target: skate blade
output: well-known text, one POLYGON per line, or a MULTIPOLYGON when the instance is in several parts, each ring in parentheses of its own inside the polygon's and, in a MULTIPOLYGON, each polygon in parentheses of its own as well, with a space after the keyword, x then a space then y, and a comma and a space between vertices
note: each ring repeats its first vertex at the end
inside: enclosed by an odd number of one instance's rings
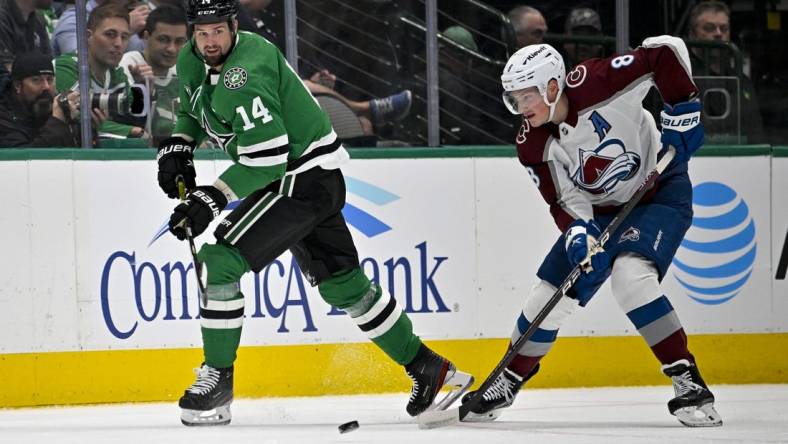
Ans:
POLYGON ((489 422, 493 421, 499 417, 502 409, 495 409, 485 413, 476 413, 471 411, 461 420, 464 422, 489 422))
POLYGON ((426 411, 416 417, 419 429, 431 429, 449 426, 460 423, 460 416, 459 407, 446 410, 440 410, 426 411))
POLYGON ((474 377, 467 373, 455 370, 454 374, 447 378, 444 382, 443 387, 449 387, 449 392, 438 401, 433 403, 426 411, 442 411, 448 408, 461 396, 467 391, 474 381, 474 377))
POLYGON ((181 418, 181 422, 187 426, 217 426, 230 424, 231 418, 230 405, 224 405, 211 410, 204 411, 198 410, 182 409, 181 418))
POLYGON ((712 403, 708 403, 697 407, 687 407, 676 410, 674 414, 681 423, 688 427, 715 427, 722 426, 723 422, 721 417, 716 411, 712 403))

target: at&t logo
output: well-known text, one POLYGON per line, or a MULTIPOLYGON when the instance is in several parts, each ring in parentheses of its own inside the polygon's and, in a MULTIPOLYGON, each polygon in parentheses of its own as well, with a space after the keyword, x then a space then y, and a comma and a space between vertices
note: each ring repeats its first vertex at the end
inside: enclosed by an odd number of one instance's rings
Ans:
POLYGON ((730 186, 717 182, 706 182, 693 187, 693 204, 694 216, 692 226, 688 231, 673 261, 675 277, 690 298, 702 304, 713 305, 721 304, 730 300, 737 295, 750 278, 757 251, 757 243, 755 239, 756 228, 746 202, 730 186))

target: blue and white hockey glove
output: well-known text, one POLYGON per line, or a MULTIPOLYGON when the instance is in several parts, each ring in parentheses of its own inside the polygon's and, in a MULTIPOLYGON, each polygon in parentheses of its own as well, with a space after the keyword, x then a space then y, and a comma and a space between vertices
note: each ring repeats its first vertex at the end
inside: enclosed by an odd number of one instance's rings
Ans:
POLYGON ((565 234, 565 246, 569 262, 573 266, 583 263, 590 255, 590 261, 593 271, 602 271, 610 266, 610 259, 608 254, 602 249, 592 252, 591 247, 596 244, 596 240, 601 234, 601 230, 598 224, 592 220, 588 222, 578 219, 571 224, 565 234))
POLYGON ((212 186, 199 186, 189 193, 184 202, 175 207, 169 222, 169 230, 180 240, 186 239, 186 223, 190 226, 194 237, 200 235, 208 226, 213 219, 218 216, 227 204, 227 199, 218 189, 212 186))
POLYGON ((672 106, 665 104, 664 109, 661 113, 661 123, 662 127, 661 142, 663 147, 674 146, 676 150, 675 159, 682 162, 687 161, 704 144, 704 128, 701 118, 702 103, 698 100, 686 101, 672 106))
POLYGON ((585 306, 609 275, 611 262, 609 254, 600 247, 592 250, 601 234, 601 230, 597 223, 592 220, 588 222, 578 219, 570 225, 565 235, 565 246, 569 262, 573 266, 585 264, 582 274, 569 293, 570 297, 577 299, 581 306, 585 306))

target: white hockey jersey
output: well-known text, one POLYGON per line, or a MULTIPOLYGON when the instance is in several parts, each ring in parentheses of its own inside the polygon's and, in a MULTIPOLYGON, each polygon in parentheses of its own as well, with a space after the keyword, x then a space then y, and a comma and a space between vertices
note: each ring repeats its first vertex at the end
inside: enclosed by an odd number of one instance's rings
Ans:
POLYGON ((660 149, 660 136, 653 118, 642 106, 642 101, 651 86, 656 86, 666 103, 673 104, 688 100, 698 92, 691 75, 690 59, 684 42, 676 37, 662 36, 646 39, 642 46, 630 52, 601 59, 591 59, 580 64, 567 75, 564 92, 570 101, 566 120, 558 125, 550 123, 531 129, 525 119, 517 137, 518 158, 528 170, 547 203, 558 227, 563 231, 576 219, 590 220, 600 207, 615 207, 628 201, 651 170, 655 167, 657 154, 660 149))

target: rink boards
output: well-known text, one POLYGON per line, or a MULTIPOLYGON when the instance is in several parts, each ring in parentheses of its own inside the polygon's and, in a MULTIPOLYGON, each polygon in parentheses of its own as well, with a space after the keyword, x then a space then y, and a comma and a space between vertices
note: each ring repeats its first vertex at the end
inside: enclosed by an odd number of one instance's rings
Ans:
MULTIPOLYGON (((154 400, 177 397, 201 359, 196 287, 187 246, 166 234, 148 246, 176 203, 163 197, 155 182, 156 166, 149 152, 62 151, 8 151, 0 159, 0 184, 7 193, 6 210, 0 214, 0 230, 4 237, 0 279, 0 374, 10 384, 0 394, 0 406, 154 400)), ((374 152, 359 152, 344 170, 349 193, 345 213, 366 272, 393 293, 413 321, 416 333, 481 379, 500 357, 519 311, 542 258, 559 234, 535 185, 508 149, 444 150, 448 158, 437 157, 435 150, 402 150, 393 158, 382 158, 374 152)), ((788 189, 788 159, 778 150, 752 148, 748 151, 715 150, 689 163, 696 190, 695 223, 662 285, 691 336, 690 345, 710 380, 717 383, 788 382, 788 285, 785 280, 788 205, 782 191, 788 189)), ((302 276, 287 252, 259 274, 242 280, 246 315, 237 375, 238 396, 277 396, 404 391, 409 385, 404 373, 370 345, 344 314, 326 305, 302 276)), ((587 307, 568 321, 535 386, 547 387, 664 384, 657 363, 613 299, 607 284, 587 307)), ((230 163, 209 153, 196 162, 200 183, 209 183, 230 163)), ((210 229, 198 242, 211 241, 210 229)))

